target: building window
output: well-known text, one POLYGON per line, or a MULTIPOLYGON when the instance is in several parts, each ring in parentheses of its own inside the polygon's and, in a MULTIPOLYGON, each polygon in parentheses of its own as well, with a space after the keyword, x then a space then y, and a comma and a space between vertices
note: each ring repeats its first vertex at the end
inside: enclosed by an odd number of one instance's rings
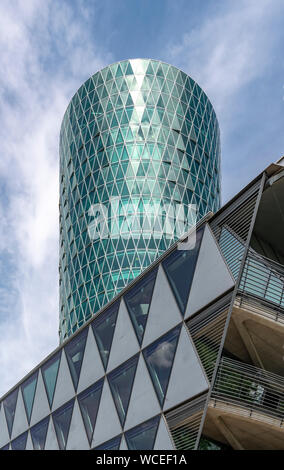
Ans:
POLYGON ((118 436, 102 444, 95 448, 93 449, 96 450, 119 450, 121 439, 121 435, 118 436))
POLYGON ((138 361, 138 355, 136 355, 113 371, 108 375, 108 379, 113 397, 119 417, 122 426, 124 425, 131 393, 138 361))
POLYGON ((60 450, 64 450, 66 447, 69 431, 72 415, 74 404, 74 398, 57 410, 52 414, 54 426, 56 432, 58 443, 60 450))
POLYGON ((139 425, 125 433, 125 436, 129 450, 152 450, 154 446, 157 432, 160 419, 160 415, 156 417, 151 419, 144 423, 139 425))
POLYGON ((38 375, 38 371, 37 371, 23 383, 21 387, 27 417, 28 421, 29 424, 30 422, 31 414, 32 410, 35 393, 37 383, 38 375))
POLYGON ((114 304, 108 309, 96 318, 92 323, 93 332, 95 337, 102 361, 106 370, 107 366, 112 342, 119 306, 119 301, 114 304))
POLYGON ((26 446, 27 439, 28 433, 28 431, 26 431, 26 432, 17 437, 16 439, 11 442, 12 451, 13 450, 25 450, 26 446))
POLYGON ((8 428, 9 434, 10 438, 12 436, 11 435, 14 419, 16 406, 18 394, 18 388, 11 393, 11 394, 7 396, 3 402, 4 409, 8 428))
POLYGON ((126 305, 130 314, 131 319, 139 342, 141 345, 143 338, 144 334, 150 305, 151 301, 156 277, 157 273, 157 269, 155 269, 147 276, 135 285, 124 297, 126 305))
POLYGON ((81 367, 84 355, 85 348, 87 337, 88 332, 88 328, 85 328, 82 332, 74 337, 65 347, 65 352, 69 367, 73 382, 75 390, 77 390, 80 375, 81 367))
POLYGON ((155 389, 161 406, 163 406, 174 359, 181 327, 181 324, 155 342, 146 348, 143 352, 144 357, 155 389))
POLYGON ((31 431, 31 436, 34 450, 43 450, 45 445, 46 438, 49 422, 49 417, 50 419, 49 415, 48 417, 44 419, 31 428, 30 433, 31 431))
POLYGON ((82 392, 78 396, 78 401, 85 426, 90 445, 91 443, 94 429, 101 396, 103 385, 103 378, 82 392))
POLYGON ((198 255, 203 232, 205 228, 202 228, 196 232, 196 240, 194 248, 189 250, 176 250, 162 262, 165 271, 168 279, 173 291, 181 312, 184 316, 188 297, 193 278, 198 255))
POLYGON ((48 361, 43 365, 41 369, 44 382, 49 402, 50 408, 52 405, 54 393, 57 377, 59 366, 61 355, 61 350, 56 354, 48 361))

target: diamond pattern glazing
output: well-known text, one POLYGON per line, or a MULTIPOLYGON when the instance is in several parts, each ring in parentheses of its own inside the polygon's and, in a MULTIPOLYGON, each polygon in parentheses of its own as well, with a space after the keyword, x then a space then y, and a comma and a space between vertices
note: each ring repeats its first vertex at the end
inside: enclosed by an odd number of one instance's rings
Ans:
POLYGON ((64 340, 100 309, 166 249, 179 238, 180 234, 165 235, 160 227, 159 237, 135 229, 135 223, 147 214, 147 208, 156 204, 183 204, 186 209, 191 204, 196 204, 198 220, 209 211, 216 212, 220 204, 220 156, 219 127, 213 107, 205 94, 193 80, 183 72, 172 66, 155 60, 135 59, 113 64, 96 73, 83 84, 72 99, 65 113, 60 136, 60 341, 64 340), (112 222, 116 236, 92 240, 89 235, 88 227, 93 218, 88 213, 92 205, 102 203, 108 208, 108 222, 112 222), (110 210, 110 199, 120 197, 124 213, 115 216, 110 210), (122 236, 125 229, 125 217, 129 216, 130 210, 134 223, 128 237, 122 236))

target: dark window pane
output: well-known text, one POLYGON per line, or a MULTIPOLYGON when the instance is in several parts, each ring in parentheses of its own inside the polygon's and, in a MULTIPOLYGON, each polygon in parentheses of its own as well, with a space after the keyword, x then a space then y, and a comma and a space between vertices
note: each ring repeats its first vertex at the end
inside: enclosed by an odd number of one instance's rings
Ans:
POLYGON ((34 450, 43 450, 45 445, 46 437, 48 428, 49 420, 49 415, 48 417, 44 419, 31 428, 31 434, 34 450))
POLYGON ((121 435, 120 435, 100 445, 93 450, 119 450, 121 439, 121 435))
POLYGON ((25 450, 26 446, 27 438, 28 434, 27 430, 26 432, 22 434, 14 440, 11 443, 12 450, 25 450))
POLYGON ((157 431, 160 419, 160 416, 158 416, 126 432, 125 435, 129 451, 130 450, 152 450, 154 446, 157 431))
POLYGON ((189 293, 194 273, 199 250, 203 232, 203 228, 196 232, 196 241, 194 249, 188 250, 176 250, 162 262, 165 271, 173 291, 182 314, 184 315, 187 303, 189 293))
POLYGON ((78 395, 78 400, 81 412, 84 422, 90 444, 92 439, 92 438, 96 420, 98 410, 103 386, 103 379, 102 379, 96 383, 85 390, 78 395))
POLYGON ((59 448, 62 450, 64 450, 66 446, 69 431, 71 420, 74 404, 74 398, 53 413, 53 421, 57 437, 59 448))
POLYGON ((180 325, 146 348, 143 353, 149 371, 159 400, 162 407, 164 400, 170 376, 179 336, 181 327, 180 325))
POLYGON ((4 407, 7 424, 10 437, 11 437, 11 435, 14 419, 16 406, 18 394, 18 389, 14 391, 4 399, 3 404, 4 407))
POLYGON ((0 449, 1 450, 9 450, 9 444, 6 445, 0 449))
POLYGON ((61 350, 56 354, 43 365, 41 369, 47 393, 50 406, 51 407, 53 399, 56 381, 58 372, 61 355, 61 350))
POLYGON ((108 309, 92 322, 93 333, 94 333, 103 364, 106 370, 108 362, 114 331, 116 323, 117 315, 119 307, 119 302, 117 302, 108 309))
POLYGON ((139 343, 141 344, 142 342, 145 330, 150 304, 152 297, 155 281, 157 273, 157 269, 155 269, 130 290, 124 297, 132 322, 136 332, 139 343))
POLYGON ((22 393, 24 401, 25 408, 28 421, 30 424, 30 419, 32 410, 36 387, 38 376, 38 371, 37 371, 30 377, 21 385, 22 393))
POLYGON ((73 382, 75 390, 77 390, 80 374, 85 348, 88 331, 88 328, 85 328, 82 332, 74 337, 65 347, 65 351, 69 367, 73 382))
POLYGON ((138 355, 137 355, 120 366, 109 374, 108 378, 113 397, 120 420, 123 427, 126 416, 129 401, 132 389, 135 373, 138 361, 138 355))

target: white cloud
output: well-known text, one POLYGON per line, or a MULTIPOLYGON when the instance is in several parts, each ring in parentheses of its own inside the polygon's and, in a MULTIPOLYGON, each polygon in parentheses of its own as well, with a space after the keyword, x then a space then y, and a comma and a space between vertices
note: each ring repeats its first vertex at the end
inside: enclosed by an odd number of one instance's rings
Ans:
POLYGON ((175 347, 176 346, 172 343, 165 341, 164 342, 160 344, 158 348, 155 351, 153 355, 149 358, 149 362, 154 366, 167 369, 171 367, 172 365, 175 347))
POLYGON ((111 61, 111 55, 95 46, 93 28, 96 12, 96 3, 92 1, 93 9, 87 11, 83 3, 57 0, 20 0, 11 2, 4 0, 0 3, 0 65, 1 69, 0 86, 0 255, 4 260, 0 266, 0 273, 6 265, 5 282, 0 280, 0 396, 58 345, 58 199, 59 164, 58 149, 60 124, 68 102, 82 82, 97 70, 111 61), (8 255, 10 262, 5 261, 8 255))
POLYGON ((272 91, 268 84, 268 76, 272 87, 275 81, 274 75, 282 68, 277 64, 282 61, 281 52, 281 43, 283 48, 283 33, 282 20, 284 13, 284 4, 282 0, 227 0, 219 2, 211 2, 211 10, 207 10, 206 14, 196 18, 198 22, 196 27, 180 35, 180 39, 168 44, 167 51, 170 61, 182 69, 196 80, 206 93, 214 106, 221 130, 222 168, 222 191, 225 202, 235 194, 273 160, 279 157, 283 140, 272 146, 276 134, 281 135, 277 98, 272 104, 271 119, 275 116, 275 120, 270 128, 265 115, 265 108, 272 91), (264 148, 262 136, 266 134, 269 144, 264 148), (250 128, 258 131, 248 133, 250 128), (250 111, 255 108, 255 115, 250 111))
POLYGON ((274 33, 273 24, 279 19, 279 13, 283 15, 284 7, 282 0, 229 0, 218 4, 197 27, 183 34, 180 41, 168 45, 168 53, 172 61, 177 64, 196 80, 213 100, 215 109, 220 112, 225 112, 229 114, 229 104, 245 85, 260 76, 273 60, 273 48, 274 42, 277 37, 274 33))

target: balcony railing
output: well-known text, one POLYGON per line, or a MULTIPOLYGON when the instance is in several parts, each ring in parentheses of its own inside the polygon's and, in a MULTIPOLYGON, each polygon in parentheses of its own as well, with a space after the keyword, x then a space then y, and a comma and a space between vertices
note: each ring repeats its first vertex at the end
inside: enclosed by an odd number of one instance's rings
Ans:
POLYGON ((218 370, 211 397, 243 407, 251 411, 259 411, 273 417, 280 419, 282 424, 284 420, 284 378, 275 374, 264 371, 256 367, 249 365, 227 358, 223 358, 220 363, 218 370))
POLYGON ((211 381, 219 351, 230 304, 232 296, 232 291, 218 300, 191 319, 187 321, 187 325, 208 378, 211 381))
POLYGON ((282 309, 284 309, 284 267, 250 251, 247 257, 239 287, 239 291, 250 295, 257 298, 262 299, 269 303, 282 309))
MULTIPOLYGON (((260 255, 250 248, 247 256, 239 287, 239 291, 246 293, 255 297, 263 299, 272 304, 276 305, 284 310, 284 266, 260 255)), ((220 248, 236 281, 237 279, 245 249, 245 244, 244 237, 240 237, 240 231, 237 225, 237 233, 235 225, 233 230, 228 224, 224 224, 220 229, 218 233, 218 241, 220 248)))

